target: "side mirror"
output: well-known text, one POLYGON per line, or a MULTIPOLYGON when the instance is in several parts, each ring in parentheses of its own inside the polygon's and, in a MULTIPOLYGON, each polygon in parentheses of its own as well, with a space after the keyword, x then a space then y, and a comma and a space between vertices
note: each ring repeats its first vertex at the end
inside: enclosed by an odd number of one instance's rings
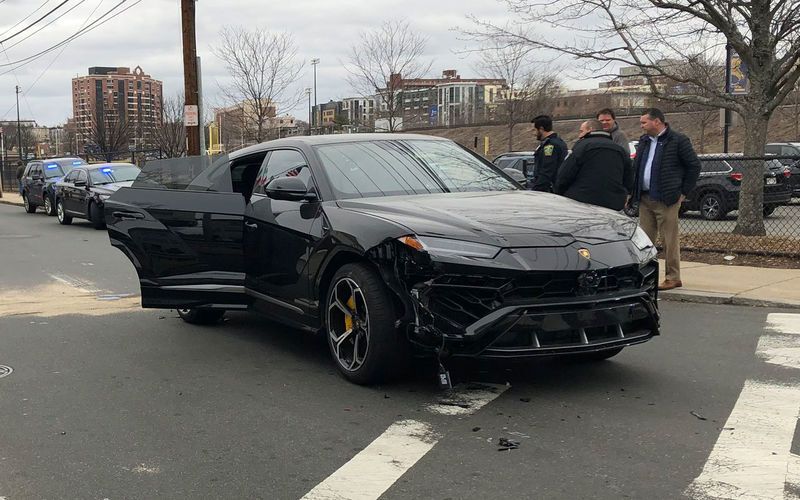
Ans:
POLYGON ((42 176, 38 175, 34 175, 31 177, 33 181, 40 181, 44 178, 42 176))
POLYGON ((315 201, 318 199, 316 193, 309 190, 305 183, 299 177, 280 177, 272 181, 265 189, 265 193, 270 199, 293 201, 315 201))
POLYGON ((78 180, 74 182, 74 186, 77 187, 85 187, 87 184, 88 183, 84 180, 78 180))

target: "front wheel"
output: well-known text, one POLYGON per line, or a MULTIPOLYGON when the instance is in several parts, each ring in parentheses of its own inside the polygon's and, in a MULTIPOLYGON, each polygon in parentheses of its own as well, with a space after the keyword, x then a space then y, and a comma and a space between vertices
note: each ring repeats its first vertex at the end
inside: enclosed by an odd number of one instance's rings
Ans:
POLYGON ((59 223, 63 225, 68 225, 72 223, 72 216, 66 214, 63 204, 63 202, 60 198, 56 202, 56 212, 57 218, 59 223))
POLYGON ((220 321, 225 314, 225 310, 219 309, 195 308, 193 309, 178 309, 177 311, 181 319, 190 324, 207 325, 214 324, 220 321))
POLYGON ((371 268, 364 264, 347 264, 337 271, 332 280, 326 297, 325 322, 328 342, 331 354, 340 373, 351 382, 362 385, 375 383, 395 375, 403 362, 405 350, 404 341, 395 328, 396 314, 390 293, 380 276, 371 268))

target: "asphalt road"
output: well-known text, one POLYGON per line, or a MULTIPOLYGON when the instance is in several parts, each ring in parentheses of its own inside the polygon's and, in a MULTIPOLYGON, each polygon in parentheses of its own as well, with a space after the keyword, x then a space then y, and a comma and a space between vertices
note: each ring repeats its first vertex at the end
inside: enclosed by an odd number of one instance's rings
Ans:
POLYGON ((800 370, 792 351, 781 350, 781 364, 767 363, 755 353, 768 321, 781 311, 753 308, 662 303, 663 335, 644 345, 632 347, 610 361, 588 365, 549 361, 513 365, 468 363, 452 367, 456 382, 489 384, 496 397, 471 414, 449 415, 428 406, 442 399, 429 364, 416 363, 406 379, 393 385, 365 388, 347 383, 337 374, 322 340, 245 313, 229 314, 227 322, 210 328, 184 324, 174 311, 140 310, 128 295, 137 293, 136 273, 121 253, 109 246, 107 234, 79 221, 67 227, 42 214, 27 215, 18 207, 0 206, 0 364, 14 368, 0 383, 0 499, 77 498, 300 498, 367 451, 396 423, 411 420, 425 424, 427 447, 419 460, 404 469, 380 498, 659 498, 715 496, 708 480, 693 490, 697 478, 720 477, 713 465, 765 455, 751 473, 765 482, 743 484, 766 498, 794 498, 785 463, 771 463, 800 452, 800 438, 795 428, 798 408, 788 404, 789 421, 768 405, 738 405, 753 380, 799 392, 800 370), (776 438, 745 442, 746 454, 724 440, 744 438, 753 427, 776 438), (500 437, 518 440, 519 449, 497 451, 500 437), (755 427, 746 418, 762 419, 755 427))

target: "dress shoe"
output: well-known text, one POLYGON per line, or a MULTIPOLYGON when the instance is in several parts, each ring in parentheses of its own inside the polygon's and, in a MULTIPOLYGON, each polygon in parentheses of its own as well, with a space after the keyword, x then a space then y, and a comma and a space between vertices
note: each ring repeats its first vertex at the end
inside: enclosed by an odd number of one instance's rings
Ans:
POLYGON ((666 280, 659 284, 658 289, 662 291, 667 290, 669 290, 677 288, 682 287, 682 282, 679 280, 666 280))

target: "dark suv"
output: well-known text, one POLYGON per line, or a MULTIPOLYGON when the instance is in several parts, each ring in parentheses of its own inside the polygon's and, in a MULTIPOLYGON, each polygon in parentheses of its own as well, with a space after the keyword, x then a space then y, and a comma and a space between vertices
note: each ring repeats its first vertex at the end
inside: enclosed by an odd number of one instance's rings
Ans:
POLYGON ((765 151, 767 155, 773 155, 779 158, 775 158, 782 163, 785 167, 789 168, 791 174, 790 181, 792 188, 792 195, 795 197, 800 197, 800 142, 785 142, 781 143, 771 143, 766 145, 765 151))
POLYGON ((55 216, 55 185, 62 177, 76 166, 86 164, 81 158, 67 157, 32 161, 28 163, 20 180, 23 201, 26 212, 34 213, 39 206, 43 206, 47 215, 55 216))
POLYGON ((694 189, 681 207, 681 211, 699 211, 702 217, 708 220, 721 220, 731 211, 737 210, 739 205, 739 194, 743 177, 743 169, 747 162, 755 161, 762 162, 764 166, 764 216, 770 216, 778 206, 785 205, 791 201, 790 179, 789 173, 779 161, 758 159, 751 160, 745 159, 740 155, 700 155, 702 166, 700 176, 694 189))
POLYGON ((526 179, 532 179, 534 169, 535 151, 521 151, 517 152, 510 152, 499 155, 491 162, 518 182, 525 184, 526 179))

